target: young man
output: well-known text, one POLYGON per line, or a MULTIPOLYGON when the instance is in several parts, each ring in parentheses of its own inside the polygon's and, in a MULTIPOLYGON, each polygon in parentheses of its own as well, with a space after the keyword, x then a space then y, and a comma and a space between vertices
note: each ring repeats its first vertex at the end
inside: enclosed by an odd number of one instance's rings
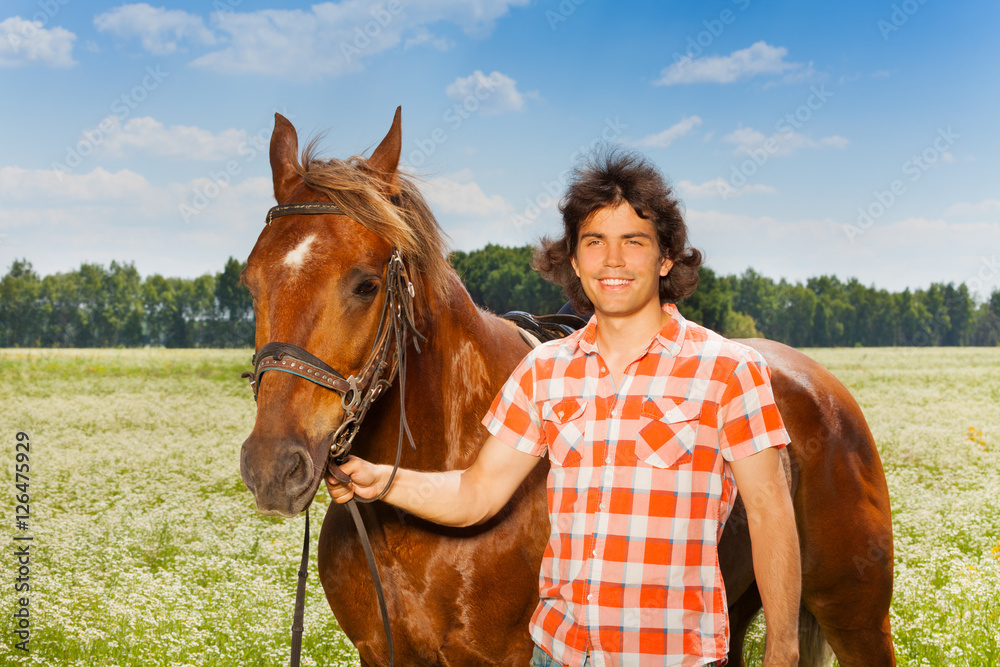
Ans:
MULTIPOLYGON (((540 601, 529 628, 536 647, 532 665, 705 665, 724 659, 728 648, 727 604, 716 549, 738 488, 746 504, 756 575, 768 628, 766 667, 797 664, 797 626, 800 591, 799 550, 790 496, 777 452, 788 440, 772 396, 767 367, 758 353, 683 319, 673 302, 693 293, 702 256, 687 245, 686 228, 677 203, 656 168, 636 154, 610 150, 576 172, 562 206, 564 238, 544 241, 535 258, 538 270, 565 288, 578 312, 595 312, 584 330, 534 349, 512 374, 483 421, 492 435, 468 470, 428 473, 400 470, 384 500, 432 521, 449 525, 470 525, 487 520, 502 508, 542 455, 551 461, 548 486, 551 533, 540 572, 540 601), (429 480, 439 491, 430 499, 417 490, 429 480)), ((384 488, 391 468, 351 458, 341 468, 353 478, 352 489, 328 479, 333 499, 343 503, 354 494, 371 498, 384 488)))

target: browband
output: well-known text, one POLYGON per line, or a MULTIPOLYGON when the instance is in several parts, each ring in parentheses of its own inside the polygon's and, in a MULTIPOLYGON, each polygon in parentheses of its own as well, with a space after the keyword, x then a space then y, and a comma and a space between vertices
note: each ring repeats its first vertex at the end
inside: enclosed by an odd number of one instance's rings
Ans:
POLYGON ((312 202, 310 203, 282 204, 273 207, 268 211, 265 223, 269 225, 274 218, 291 215, 306 214, 337 214, 346 215, 342 209, 332 203, 320 202, 312 202))

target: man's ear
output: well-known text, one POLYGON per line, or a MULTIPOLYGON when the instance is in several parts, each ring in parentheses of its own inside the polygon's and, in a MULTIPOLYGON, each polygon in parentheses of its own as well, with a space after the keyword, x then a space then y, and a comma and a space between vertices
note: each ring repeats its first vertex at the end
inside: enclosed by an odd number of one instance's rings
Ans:
POLYGON ((673 260, 665 256, 661 261, 661 265, 659 273, 660 277, 664 277, 668 275, 674 264, 673 260))
POLYGON ((578 265, 574 255, 571 255, 571 264, 577 277, 580 278, 580 273, 578 265))

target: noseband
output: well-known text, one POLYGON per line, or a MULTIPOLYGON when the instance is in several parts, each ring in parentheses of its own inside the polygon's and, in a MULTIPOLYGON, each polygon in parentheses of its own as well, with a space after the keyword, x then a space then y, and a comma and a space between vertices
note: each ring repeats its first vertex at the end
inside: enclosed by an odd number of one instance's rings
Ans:
MULTIPOLYGON (((328 364, 299 346, 282 342, 270 342, 262 346, 252 358, 254 370, 243 374, 248 379, 256 402, 263 374, 271 370, 289 373, 340 394, 345 416, 333 436, 327 461, 328 471, 341 482, 350 483, 350 478, 337 467, 347 456, 371 404, 390 387, 398 374, 400 385, 400 422, 395 464, 385 488, 374 498, 366 499, 357 497, 347 503, 357 529, 374 580, 392 665, 394 651, 387 610, 373 553, 355 501, 370 503, 383 497, 391 485, 400 463, 404 431, 413 450, 415 445, 407 423, 405 408, 405 384, 407 337, 412 336, 415 349, 420 352, 419 342, 427 339, 415 327, 413 303, 415 292, 400 252, 394 247, 385 271, 385 297, 376 336, 367 359, 359 372, 346 377, 328 364)), ((303 551, 292 631, 292 667, 298 667, 303 622, 305 581, 308 569, 309 519, 307 511, 303 551)), ((292 215, 346 214, 333 203, 315 202, 277 205, 269 210, 266 220, 268 226, 275 218, 292 215)))

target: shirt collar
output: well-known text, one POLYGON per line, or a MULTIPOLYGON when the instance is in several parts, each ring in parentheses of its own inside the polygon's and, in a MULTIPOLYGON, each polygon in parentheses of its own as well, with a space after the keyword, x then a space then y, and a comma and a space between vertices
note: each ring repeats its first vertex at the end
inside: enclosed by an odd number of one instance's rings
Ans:
MULTIPOLYGON (((680 313, 675 304, 669 303, 664 303, 661 309, 671 317, 661 329, 651 339, 646 349, 647 353, 653 351, 658 347, 662 347, 668 356, 676 356, 681 350, 686 331, 686 320, 680 313)), ((578 347, 584 353, 588 355, 597 353, 596 338, 596 332, 597 324, 596 315, 592 315, 578 339, 578 347)))

